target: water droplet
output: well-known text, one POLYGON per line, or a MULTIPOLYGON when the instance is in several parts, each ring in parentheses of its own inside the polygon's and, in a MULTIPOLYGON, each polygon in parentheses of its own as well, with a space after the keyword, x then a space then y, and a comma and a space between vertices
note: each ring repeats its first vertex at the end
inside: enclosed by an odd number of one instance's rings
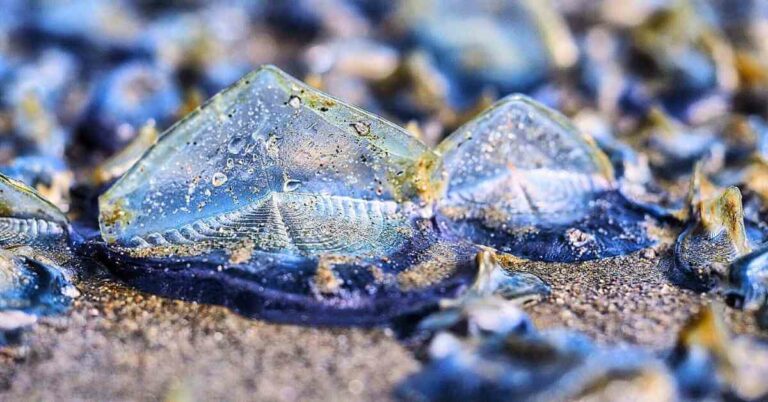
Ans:
POLYGON ((290 192, 294 191, 300 187, 302 183, 300 182, 302 181, 288 179, 284 182, 284 186, 283 191, 286 192, 290 192))
POLYGON ((236 154, 240 153, 245 143, 243 137, 233 137, 230 141, 228 145, 228 151, 232 154, 236 154))
POLYGON ((218 187, 224 184, 225 184, 228 179, 228 178, 225 174, 220 172, 217 172, 213 174, 212 179, 212 184, 214 187, 218 187))

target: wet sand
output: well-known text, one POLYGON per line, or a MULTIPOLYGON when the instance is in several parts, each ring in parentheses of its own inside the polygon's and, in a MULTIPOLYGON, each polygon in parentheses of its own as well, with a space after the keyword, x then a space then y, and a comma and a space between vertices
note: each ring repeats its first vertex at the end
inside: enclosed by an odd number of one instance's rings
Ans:
POLYGON ((552 286, 552 293, 547 301, 526 308, 539 329, 565 327, 588 334, 600 344, 636 344, 659 350, 674 346, 676 335, 688 319, 705 305, 710 304, 723 313, 725 320, 732 332, 761 335, 751 315, 726 307, 721 298, 714 294, 701 294, 677 287, 669 281, 665 274, 672 261, 672 251, 663 247, 649 256, 646 250, 627 256, 611 258, 599 261, 573 264, 552 264, 530 263, 519 268, 538 275, 552 286))
POLYGON ((165 299, 109 283, 97 284, 80 285, 81 295, 68 317, 44 319, 25 339, 26 346, 6 349, 2 355, 0 379, 2 400, 243 400, 285 401, 304 400, 387 400, 395 384, 419 367, 411 355, 385 330, 327 329, 270 324, 241 317, 223 308, 165 299))

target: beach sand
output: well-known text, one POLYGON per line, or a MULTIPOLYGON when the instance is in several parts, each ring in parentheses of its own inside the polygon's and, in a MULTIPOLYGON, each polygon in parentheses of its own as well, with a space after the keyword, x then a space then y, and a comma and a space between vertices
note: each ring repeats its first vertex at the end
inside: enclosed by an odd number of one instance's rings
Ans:
MULTIPOLYGON (((79 283, 81 294, 67 316, 42 319, 24 338, 23 346, 4 348, 0 362, 0 399, 7 400, 324 400, 391 400, 393 388, 421 365, 388 329, 316 328, 273 324, 242 317, 220 307, 170 300, 142 293, 102 278, 79 283)), ((676 333, 690 315, 709 302, 721 306, 714 295, 702 295, 673 286, 664 274, 672 257, 667 245, 644 251, 627 256, 575 264, 525 263, 516 268, 537 274, 552 285, 552 296, 525 308, 539 329, 563 327, 584 332, 601 344, 636 343, 659 351, 674 345, 676 333)), ((737 333, 759 333, 749 315, 723 307, 728 325, 737 333)))

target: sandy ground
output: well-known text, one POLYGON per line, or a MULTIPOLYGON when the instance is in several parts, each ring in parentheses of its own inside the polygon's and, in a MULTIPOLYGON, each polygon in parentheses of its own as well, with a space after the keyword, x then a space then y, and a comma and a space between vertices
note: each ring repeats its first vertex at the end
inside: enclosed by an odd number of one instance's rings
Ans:
POLYGON ((414 359, 385 330, 325 329, 270 324, 240 317, 222 308, 169 300, 136 292, 121 286, 106 283, 81 285, 82 297, 77 301, 68 317, 44 320, 26 338, 26 346, 6 350, 2 359, 0 378, 2 400, 264 400, 387 400, 395 384, 418 367, 414 359))
POLYGON ((586 333, 598 342, 604 344, 636 344, 659 350, 672 347, 676 340, 676 334, 690 317, 705 305, 713 305, 722 315, 732 332, 762 336, 750 314, 727 308, 715 294, 700 294, 680 288, 670 283, 665 274, 671 263, 671 251, 662 249, 649 255, 645 250, 632 255, 576 264, 550 264, 532 263, 521 266, 521 270, 536 274, 552 285, 552 293, 548 300, 526 308, 539 329, 565 327, 586 333))
MULTIPOLYGON (((45 319, 26 335, 24 346, 4 349, 0 362, 0 398, 4 400, 327 400, 391 400, 393 387, 419 368, 419 362, 386 330, 312 328, 271 324, 241 317, 222 308, 164 299, 102 280, 80 284, 82 295, 76 302, 68 316, 45 319)), ((538 274, 553 286, 551 298, 526 308, 539 328, 566 327, 587 333, 601 343, 633 343, 661 349, 672 345, 677 331, 692 313, 715 298, 679 289, 668 282, 663 273, 669 262, 669 252, 662 247, 654 252, 644 251, 628 256, 577 264, 525 263, 519 269, 538 274)), ((758 333, 749 318, 740 312, 728 311, 727 320, 735 332, 758 333)))

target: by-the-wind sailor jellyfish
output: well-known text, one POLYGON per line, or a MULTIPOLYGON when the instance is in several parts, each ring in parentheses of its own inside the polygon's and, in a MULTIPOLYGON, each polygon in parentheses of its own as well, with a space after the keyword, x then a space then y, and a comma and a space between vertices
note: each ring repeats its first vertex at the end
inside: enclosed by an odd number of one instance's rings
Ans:
POLYGON ((473 269, 473 254, 468 247, 439 237, 428 215, 432 195, 434 154, 405 130, 308 87, 274 67, 263 67, 240 80, 168 130, 137 164, 100 198, 100 226, 110 256, 125 276, 146 289, 174 296, 225 304, 243 313, 287 321, 367 323, 421 308, 426 303, 456 292, 467 281, 459 279, 473 269))
POLYGON ((68 236, 68 223, 64 214, 54 205, 40 197, 34 190, 22 183, 0 174, 0 247, 5 248, 29 245, 44 247, 53 243, 59 243, 68 236))
POLYGON ((445 194, 437 203, 437 216, 442 228, 472 241, 523 257, 551 261, 571 261, 592 259, 623 254, 646 247, 650 244, 643 225, 644 214, 632 206, 618 191, 610 162, 588 137, 584 136, 561 115, 524 96, 515 95, 506 98, 478 117, 457 130, 438 147, 447 179, 445 194))
POLYGON ((62 312, 72 294, 71 286, 59 268, 23 255, 15 255, 11 252, 0 249, 0 312, 13 311, 20 311, 30 314, 46 314, 58 312, 62 312))
POLYGON ((546 260, 583 260, 629 252, 649 244, 639 225, 644 215, 632 210, 614 189, 614 177, 603 154, 554 114, 526 98, 512 96, 454 134, 435 152, 401 128, 308 87, 274 67, 262 67, 219 94, 163 134, 157 144, 100 198, 100 224, 105 254, 118 273, 139 287, 166 295, 225 304, 244 313, 278 320, 329 323, 369 323, 416 311, 464 290, 472 279, 479 244, 527 257, 546 260))
POLYGON ((728 268, 728 297, 730 302, 736 306, 756 313, 757 322, 761 328, 768 328, 768 248, 762 247, 734 261, 728 268))
POLYGON ((741 194, 737 187, 729 187, 719 195, 709 199, 693 201, 691 221, 688 226, 679 236, 675 245, 675 266, 674 279, 682 285, 699 290, 709 290, 716 284, 717 279, 725 276, 725 270, 728 265, 751 251, 751 246, 745 227, 741 194))
POLYGON ((26 328, 35 323, 38 315, 48 315, 62 313, 67 307, 72 297, 76 295, 76 289, 69 283, 62 270, 58 267, 24 255, 18 255, 0 248, 0 346, 19 342, 19 338, 26 328))
POLYGON ((74 266, 70 265, 74 257, 69 248, 69 224, 63 213, 50 203, 43 199, 32 189, 21 183, 0 174, 0 344, 13 341, 23 328, 34 322, 37 315, 55 314, 63 311, 78 291, 69 283, 75 273, 74 266))

